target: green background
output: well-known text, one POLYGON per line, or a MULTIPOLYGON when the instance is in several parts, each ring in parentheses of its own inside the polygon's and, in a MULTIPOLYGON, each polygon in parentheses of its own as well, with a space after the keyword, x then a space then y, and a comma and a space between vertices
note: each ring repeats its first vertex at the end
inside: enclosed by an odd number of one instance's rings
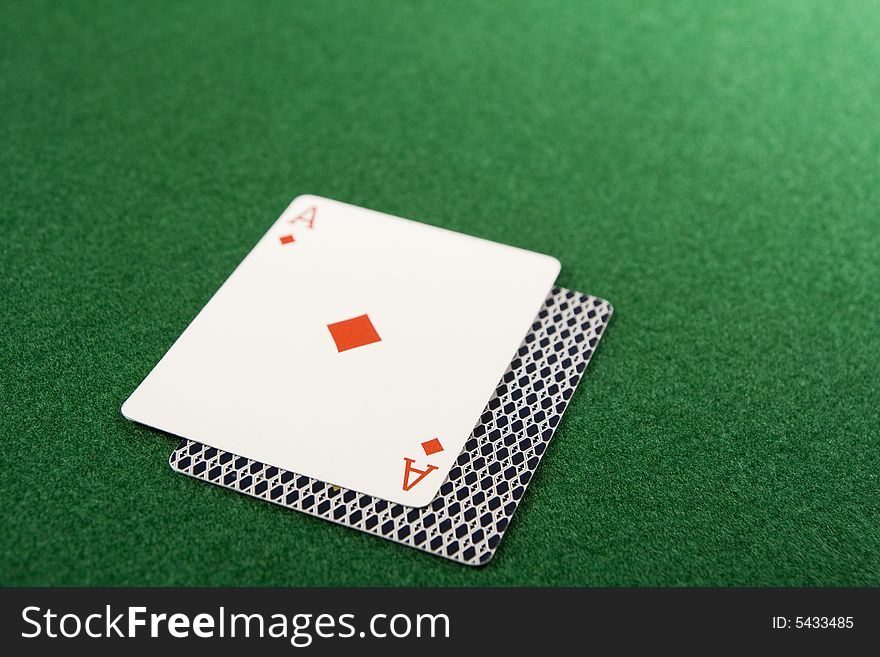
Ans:
POLYGON ((880 219, 880 6, 875 2, 521 2, 4 2, 0 24, 0 234, 2 322, 0 584, 407 585, 880 585, 880 219), (563 262, 560 285, 608 298, 617 313, 494 561, 483 569, 468 568, 176 475, 165 462, 177 441, 123 420, 119 407, 294 195, 313 193, 555 255, 563 262))

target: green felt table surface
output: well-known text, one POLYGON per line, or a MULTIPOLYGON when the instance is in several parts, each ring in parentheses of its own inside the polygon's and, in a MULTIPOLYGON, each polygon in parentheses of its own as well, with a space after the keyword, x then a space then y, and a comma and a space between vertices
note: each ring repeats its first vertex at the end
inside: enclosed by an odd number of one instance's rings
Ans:
POLYGON ((0 429, 0 584, 32 585, 879 585, 880 570, 880 5, 871 1, 625 2, 388 2, 4 2, 0 11, 0 308, 0 429), (494 560, 485 568, 469 568, 180 476, 166 465, 176 439, 123 420, 119 407, 291 199, 309 192, 553 255, 563 263, 559 284, 612 300, 616 314, 494 560))

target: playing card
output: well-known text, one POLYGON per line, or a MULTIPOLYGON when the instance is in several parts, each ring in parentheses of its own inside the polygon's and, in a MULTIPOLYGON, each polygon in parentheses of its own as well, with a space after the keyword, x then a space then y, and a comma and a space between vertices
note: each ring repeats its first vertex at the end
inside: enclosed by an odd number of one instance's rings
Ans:
POLYGON ((560 271, 554 258, 313 196, 296 198, 123 405, 125 417, 185 438, 401 504, 420 506, 430 503, 466 441, 488 399, 560 271))
POLYGON ((613 312, 609 302, 563 289, 553 289, 493 394, 435 498, 424 508, 411 508, 347 489, 184 439, 170 457, 170 465, 178 472, 469 565, 480 565, 490 561, 535 471, 613 312))

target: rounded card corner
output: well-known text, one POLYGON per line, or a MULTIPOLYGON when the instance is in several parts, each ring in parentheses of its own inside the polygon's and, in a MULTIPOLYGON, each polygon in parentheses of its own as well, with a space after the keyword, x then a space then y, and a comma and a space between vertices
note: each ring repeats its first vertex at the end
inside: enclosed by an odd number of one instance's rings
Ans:
POLYGON ((561 261, 557 258, 553 256, 544 254, 544 256, 550 263, 554 271, 554 280, 561 273, 562 265, 561 261))
POLYGON ((305 193, 306 194, 301 194, 292 199, 289 205, 292 206, 296 204, 303 203, 314 203, 323 199, 313 194, 305 193))
POLYGON ((414 500, 412 499, 408 499, 399 503, 404 506, 417 509, 425 508, 433 503, 440 493, 439 487, 430 494, 426 496, 426 499, 418 498, 414 500))
POLYGON ((134 417, 131 409, 132 403, 132 398, 130 397, 124 401, 120 408, 120 412, 122 416, 126 419, 130 421, 137 421, 134 417))

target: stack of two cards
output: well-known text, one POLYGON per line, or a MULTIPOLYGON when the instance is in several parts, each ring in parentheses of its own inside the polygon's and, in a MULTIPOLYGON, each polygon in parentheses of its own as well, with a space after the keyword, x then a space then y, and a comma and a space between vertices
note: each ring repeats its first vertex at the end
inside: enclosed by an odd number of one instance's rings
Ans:
POLYGON ((553 286, 561 266, 554 258, 313 196, 296 198, 123 405, 125 417, 183 438, 169 460, 175 471, 470 565, 481 565, 491 560, 613 312, 608 301, 553 286))

